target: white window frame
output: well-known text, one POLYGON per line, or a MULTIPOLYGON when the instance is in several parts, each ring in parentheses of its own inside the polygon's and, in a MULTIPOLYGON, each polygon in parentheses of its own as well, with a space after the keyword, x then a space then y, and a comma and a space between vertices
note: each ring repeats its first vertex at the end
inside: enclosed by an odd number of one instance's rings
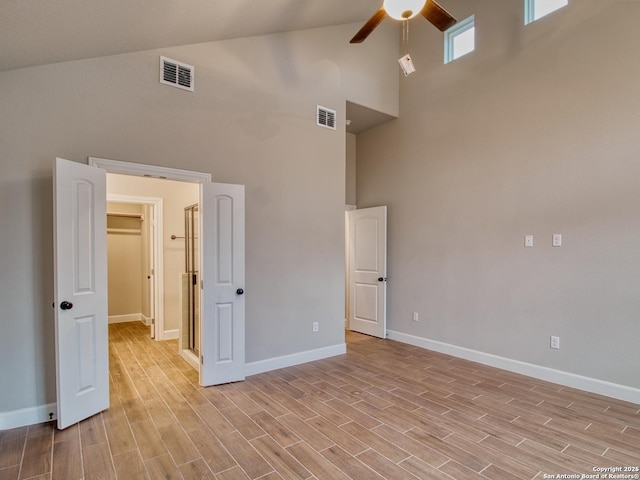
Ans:
POLYGON ((475 16, 471 14, 471 16, 458 22, 444 33, 444 63, 447 64, 472 52, 475 51, 475 37, 474 40, 474 46, 473 50, 457 56, 455 50, 455 38, 464 33, 472 29, 475 29, 475 16))
POLYGON ((569 0, 555 0, 559 4, 552 10, 548 11, 541 15, 536 15, 536 3, 540 0, 524 0, 524 24, 527 25, 544 17, 568 5, 569 0))

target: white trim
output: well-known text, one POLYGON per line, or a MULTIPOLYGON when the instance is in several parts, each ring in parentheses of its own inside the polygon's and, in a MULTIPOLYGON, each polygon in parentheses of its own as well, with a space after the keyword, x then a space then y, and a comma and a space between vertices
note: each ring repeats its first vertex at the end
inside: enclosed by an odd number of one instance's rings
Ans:
POLYGON ((536 21, 568 5, 568 0, 554 0, 554 4, 546 5, 551 7, 552 9, 540 12, 537 12, 537 0, 524 0, 524 24, 527 25, 536 21))
POLYGON ((118 315, 113 315, 108 317, 108 323, 110 324, 121 323, 125 323, 137 321, 143 322, 143 315, 140 313, 136 313, 132 314, 118 315))
POLYGON ((245 364, 245 374, 248 376, 288 367, 344 354, 346 353, 346 344, 342 343, 337 345, 326 347, 268 359, 245 364))
POLYGON ((196 183, 212 182, 212 175, 208 173, 197 172, 186 170, 157 166, 128 162, 106 159, 95 157, 89 157, 88 160, 89 165, 104 169, 110 173, 114 173, 137 176, 143 176, 155 178, 174 180, 196 183))
POLYGON ((27 408, 6 412, 0 412, 0 430, 6 430, 34 424, 42 423, 57 419, 57 403, 52 403, 50 404, 27 408))
MULTIPOLYGON (((163 205, 164 199, 160 197, 151 197, 117 194, 107 194, 107 201, 115 203, 127 203, 132 204, 147 205, 151 207, 151 217, 153 217, 151 229, 155 234, 150 235, 149 242, 156 241, 152 248, 154 271, 153 279, 154 299, 153 311, 156 322, 157 331, 159 334, 155 339, 159 341, 164 339, 162 335, 164 323, 164 275, 163 264, 164 260, 163 229, 163 205)), ((151 325, 145 319, 144 324, 151 325)))
POLYGON ((455 45, 455 39, 459 36, 467 32, 472 29, 475 29, 475 16, 471 14, 471 16, 458 22, 453 26, 444 32, 444 63, 447 64, 463 56, 473 52, 475 49, 475 32, 474 35, 474 45, 473 49, 467 52, 463 53, 456 52, 455 45))
POLYGON ((180 356, 188 363, 197 371, 199 371, 200 365, 200 360, 199 356, 192 351, 187 349, 180 349, 179 352, 180 356))
POLYGON ((550 382, 626 401, 640 404, 640 389, 635 388, 578 375, 541 366, 490 354, 425 338, 394 331, 388 331, 388 338, 393 340, 461 358, 486 365, 517 373, 550 382))
POLYGON ((146 326, 150 326, 152 323, 153 318, 152 317, 148 317, 142 314, 141 315, 140 321, 146 326))
POLYGON ((163 335, 163 340, 167 340, 178 339, 179 337, 179 329, 173 329, 169 330, 164 330, 163 335))

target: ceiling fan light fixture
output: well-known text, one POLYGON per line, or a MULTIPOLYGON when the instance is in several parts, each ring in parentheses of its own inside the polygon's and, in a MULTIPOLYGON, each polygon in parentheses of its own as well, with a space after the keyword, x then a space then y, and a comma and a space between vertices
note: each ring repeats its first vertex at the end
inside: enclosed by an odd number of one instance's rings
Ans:
POLYGON ((397 20, 407 20, 413 18, 421 12, 426 3, 426 0, 384 0, 383 7, 387 14, 391 17, 397 20))

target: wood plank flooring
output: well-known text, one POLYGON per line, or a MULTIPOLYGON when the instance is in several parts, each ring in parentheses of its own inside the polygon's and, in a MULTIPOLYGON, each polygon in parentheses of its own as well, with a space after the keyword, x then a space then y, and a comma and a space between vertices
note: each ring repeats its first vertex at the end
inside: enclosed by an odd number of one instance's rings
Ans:
POLYGON ((198 386, 196 372, 177 355, 177 342, 152 342, 140 323, 110 325, 111 408, 61 432, 49 423, 0 432, 0 480, 179 479, 189 480, 272 479, 537 479, 596 473, 593 468, 640 467, 640 406, 563 387, 391 341, 385 341, 347 332, 348 354, 250 377, 244 382, 205 389, 198 386))

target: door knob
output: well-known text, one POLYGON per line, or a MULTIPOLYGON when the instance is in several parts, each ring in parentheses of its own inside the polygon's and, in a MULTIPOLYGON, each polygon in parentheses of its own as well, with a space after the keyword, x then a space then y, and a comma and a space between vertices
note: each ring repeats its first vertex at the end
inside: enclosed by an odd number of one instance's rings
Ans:
POLYGON ((238 288, 240 289, 237 289, 236 293, 238 294, 236 295, 241 295, 245 292, 244 291, 242 288, 238 288))
POLYGON ((67 301, 63 301, 62 303, 61 301, 60 308, 63 310, 68 310, 74 307, 72 303, 67 301))
POLYGON ((387 280, 386 277, 379 277, 378 280, 380 282, 385 282, 387 280))

